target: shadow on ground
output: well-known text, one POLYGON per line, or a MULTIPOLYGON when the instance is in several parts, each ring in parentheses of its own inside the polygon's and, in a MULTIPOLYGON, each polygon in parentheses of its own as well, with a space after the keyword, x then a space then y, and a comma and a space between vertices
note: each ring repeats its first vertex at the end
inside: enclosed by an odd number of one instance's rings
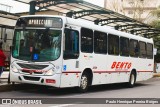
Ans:
MULTIPOLYGON (((77 89, 77 87, 71 88, 56 88, 44 86, 34 85, 27 84, 23 84, 23 89, 19 89, 20 92, 27 93, 41 94, 43 97, 43 95, 47 95, 48 97, 50 96, 59 97, 67 95, 74 95, 76 94, 77 96, 77 93, 82 94, 86 94, 84 93, 79 93, 77 89), (27 88, 24 88, 25 87, 27 88)), ((125 83, 117 83, 115 84, 100 85, 94 86, 89 87, 88 91, 85 93, 90 93, 101 92, 113 90, 121 90, 126 89, 128 88, 125 83)), ((151 84, 137 83, 134 88, 146 86, 150 85, 151 84)), ((17 87, 15 90, 16 92, 17 87)))

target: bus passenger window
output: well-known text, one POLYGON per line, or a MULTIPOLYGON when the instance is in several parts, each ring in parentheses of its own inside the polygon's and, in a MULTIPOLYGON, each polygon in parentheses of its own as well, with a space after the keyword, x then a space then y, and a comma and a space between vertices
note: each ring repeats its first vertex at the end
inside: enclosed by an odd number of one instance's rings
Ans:
POLYGON ((64 59, 77 59, 79 56, 79 32, 75 30, 69 29, 66 28, 65 31, 64 46, 64 59))
POLYGON ((107 34, 106 34, 102 32, 95 31, 94 34, 94 52, 96 53, 100 53, 104 54, 107 53, 107 34))
POLYGON ((153 59, 153 45, 149 43, 147 43, 147 58, 152 59, 153 59))
POLYGON ((93 52, 93 31, 90 29, 82 28, 81 31, 81 50, 82 52, 91 53, 93 52))
POLYGON ((112 55, 119 55, 119 36, 109 34, 108 37, 108 53, 112 55))
POLYGON ((140 57, 142 58, 146 58, 146 43, 144 42, 139 42, 140 48, 140 57))
POLYGON ((137 40, 135 40, 131 39, 130 42, 130 56, 133 57, 138 57, 139 55, 139 45, 137 40))
POLYGON ((129 56, 129 39, 128 38, 120 37, 120 55, 123 56, 129 56))

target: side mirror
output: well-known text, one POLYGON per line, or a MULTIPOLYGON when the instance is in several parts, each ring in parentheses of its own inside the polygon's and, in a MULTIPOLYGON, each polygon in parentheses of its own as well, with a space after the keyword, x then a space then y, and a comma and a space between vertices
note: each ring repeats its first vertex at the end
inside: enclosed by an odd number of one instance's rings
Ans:
POLYGON ((158 51, 157 52, 157 48, 154 48, 153 54, 156 55, 157 55, 158 51))

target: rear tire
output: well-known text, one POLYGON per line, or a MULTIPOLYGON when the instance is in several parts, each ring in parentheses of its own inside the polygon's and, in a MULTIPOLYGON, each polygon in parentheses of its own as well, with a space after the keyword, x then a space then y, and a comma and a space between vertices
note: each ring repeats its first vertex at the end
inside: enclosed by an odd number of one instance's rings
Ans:
POLYGON ((84 73, 84 75, 83 73, 80 81, 79 91, 83 93, 87 91, 89 86, 89 78, 87 74, 88 73, 84 73))
POLYGON ((129 87, 132 88, 135 86, 136 78, 136 73, 135 72, 131 72, 130 77, 128 84, 129 87))

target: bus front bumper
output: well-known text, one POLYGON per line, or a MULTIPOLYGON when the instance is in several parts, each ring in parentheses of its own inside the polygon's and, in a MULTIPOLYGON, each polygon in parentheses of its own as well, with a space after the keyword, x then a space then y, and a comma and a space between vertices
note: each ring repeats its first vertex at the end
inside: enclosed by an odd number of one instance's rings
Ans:
POLYGON ((34 84, 43 85, 57 87, 57 88, 60 87, 60 78, 61 74, 55 74, 52 76, 45 76, 31 75, 26 75, 18 73, 10 72, 10 81, 12 82, 23 83, 34 84))

